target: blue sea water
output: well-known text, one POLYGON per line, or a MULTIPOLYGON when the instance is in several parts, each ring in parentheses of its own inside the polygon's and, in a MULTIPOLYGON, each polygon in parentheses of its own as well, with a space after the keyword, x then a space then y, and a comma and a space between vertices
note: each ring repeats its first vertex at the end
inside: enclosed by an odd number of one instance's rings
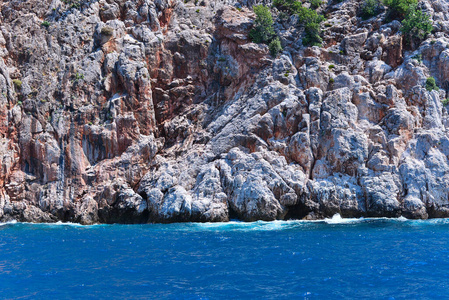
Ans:
POLYGON ((259 299, 436 299, 449 297, 449 220, 416 221, 401 219, 341 219, 337 217, 322 222, 286 221, 245 223, 237 222, 210 224, 189 223, 185 224, 111 225, 84 226, 73 224, 1 224, 0 229, 0 299, 45 299, 259 299))

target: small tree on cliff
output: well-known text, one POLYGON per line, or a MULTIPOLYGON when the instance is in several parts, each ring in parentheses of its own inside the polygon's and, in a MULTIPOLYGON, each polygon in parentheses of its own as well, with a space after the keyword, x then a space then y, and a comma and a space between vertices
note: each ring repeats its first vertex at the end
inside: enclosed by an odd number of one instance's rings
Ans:
POLYGON ((274 57, 276 57, 279 52, 283 50, 281 44, 281 43, 278 37, 276 37, 270 42, 269 46, 270 54, 274 57))
POLYGON ((409 10, 405 18, 402 22, 401 32, 404 33, 405 41, 413 47, 416 44, 418 44, 427 37, 428 34, 430 34, 433 28, 432 23, 430 20, 430 16, 424 13, 419 9, 416 8, 416 5, 414 5, 409 8, 409 10))
POLYGON ((259 6, 254 6, 254 11, 256 15, 256 18, 253 29, 250 32, 250 37, 253 42, 258 43, 262 43, 269 44, 270 53, 275 58, 282 49, 281 44, 279 39, 276 35, 273 26, 274 23, 272 17, 271 13, 268 7, 261 5, 257 5, 259 6))
POLYGON ((297 12, 300 24, 301 22, 304 26, 304 31, 305 35, 303 39, 303 44, 307 46, 321 46, 322 40, 320 36, 321 31, 320 28, 320 23, 325 20, 324 16, 320 15, 315 11, 311 9, 304 7, 300 7, 297 12))
POLYGON ((378 15, 381 9, 381 4, 379 0, 364 0, 364 1, 360 6, 360 15, 363 20, 366 20, 374 16, 378 15))
POLYGON ((254 6, 254 11, 256 15, 256 19, 254 23, 254 28, 250 32, 250 37, 254 43, 268 43, 274 38, 275 34, 273 27, 274 22, 273 21, 271 13, 268 7, 261 5, 257 5, 259 6, 254 6))
POLYGON ((400 20, 404 18, 408 12, 411 6, 416 6, 418 2, 418 0, 383 0, 384 5, 388 7, 387 15, 387 19, 391 20, 396 19, 400 19, 400 20))

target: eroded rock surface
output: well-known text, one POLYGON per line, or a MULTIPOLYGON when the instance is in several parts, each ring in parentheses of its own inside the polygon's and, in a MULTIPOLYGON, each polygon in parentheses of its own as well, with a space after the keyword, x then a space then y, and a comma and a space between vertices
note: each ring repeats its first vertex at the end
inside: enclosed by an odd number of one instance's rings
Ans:
POLYGON ((236 218, 247 221, 298 218, 314 219, 328 217, 338 213, 345 217, 375 216, 419 218, 449 217, 449 121, 447 108, 441 103, 449 88, 449 40, 448 1, 420 1, 424 10, 431 15, 436 30, 414 50, 404 49, 398 21, 384 23, 385 12, 367 21, 356 17, 360 1, 351 0, 323 5, 320 12, 328 16, 323 28, 324 47, 304 47, 301 42, 302 28, 295 26, 295 17, 283 18, 274 9, 275 27, 285 50, 276 58, 271 57, 266 45, 252 43, 248 37, 255 17, 250 7, 260 2, 239 0, 205 1, 158 0, 126 1, 119 0, 65 1, 5 0, 0 5, 0 219, 37 222, 126 223, 193 221, 226 221, 236 218), (424 87, 428 76, 435 78, 440 90, 428 92, 424 87))

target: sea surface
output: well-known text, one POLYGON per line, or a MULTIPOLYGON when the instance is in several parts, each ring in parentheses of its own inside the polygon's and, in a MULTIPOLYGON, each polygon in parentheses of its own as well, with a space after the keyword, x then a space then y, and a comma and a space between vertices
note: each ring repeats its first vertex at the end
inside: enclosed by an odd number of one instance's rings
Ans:
POLYGON ((0 225, 0 299, 223 299, 447 299, 449 295, 449 220, 437 219, 426 221, 399 219, 343 219, 336 217, 319 222, 299 221, 205 223, 130 225, 103 225, 83 226, 75 224, 43 224, 9 223, 0 225))

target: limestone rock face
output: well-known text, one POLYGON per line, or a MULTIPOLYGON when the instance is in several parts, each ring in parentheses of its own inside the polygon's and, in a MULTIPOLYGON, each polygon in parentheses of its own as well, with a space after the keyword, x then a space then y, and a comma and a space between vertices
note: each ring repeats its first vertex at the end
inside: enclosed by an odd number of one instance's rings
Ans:
POLYGON ((305 47, 301 41, 303 30, 294 16, 287 18, 273 8, 274 27, 284 49, 276 58, 271 56, 267 45, 253 43, 248 36, 256 19, 251 6, 271 1, 247 0, 194 1, 164 0, 123 1, 119 0, 80 1, 78 6, 68 1, 11 1, 0 3, 0 221, 56 222, 61 220, 80 223, 211 222, 239 220, 313 219, 329 217, 337 213, 344 217, 374 216, 418 218, 449 217, 449 114, 442 101, 449 97, 448 1, 420 1, 420 7, 431 16, 435 31, 419 44, 407 45, 401 34, 399 21, 385 22, 385 12, 367 21, 357 16, 361 1, 349 0, 325 3, 318 10, 328 18, 322 26, 323 47, 305 47), (432 75, 440 89, 432 91, 425 90, 425 81, 432 75))

